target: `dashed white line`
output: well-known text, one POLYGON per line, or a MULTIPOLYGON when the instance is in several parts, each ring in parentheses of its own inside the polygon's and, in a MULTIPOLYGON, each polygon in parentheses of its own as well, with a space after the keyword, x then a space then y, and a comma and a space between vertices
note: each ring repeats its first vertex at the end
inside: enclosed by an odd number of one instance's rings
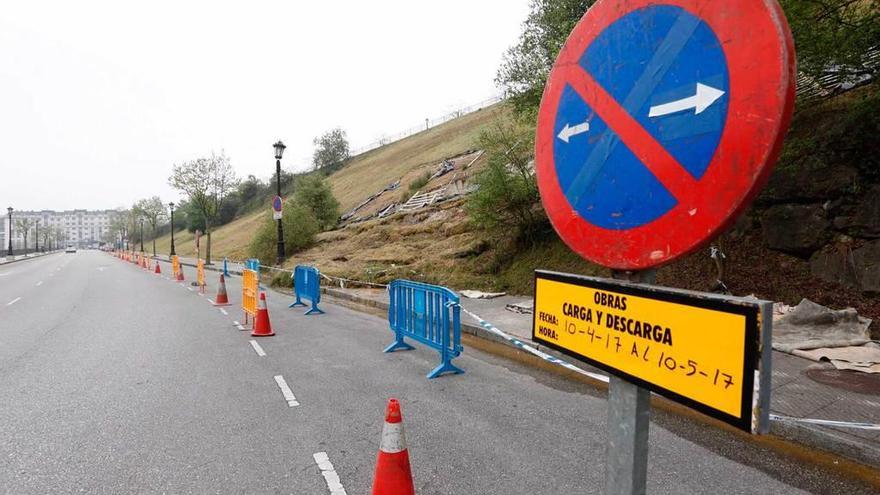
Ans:
POLYGON ((213 305, 214 303, 214 301, 213 300, 209 298, 208 300, 207 298, 207 302, 208 302, 213 305))
POLYGON ((329 459, 329 457, 326 452, 319 452, 312 455, 320 470, 330 491, 330 495, 347 495, 345 490, 335 469, 329 459))
POLYGON ((233 321, 234 325, 240 330, 245 330, 244 326, 239 322, 237 321, 233 321))
POLYGON ((34 285, 38 286, 42 285, 43 281, 39 281, 34 285))
POLYGON ((221 313, 227 316, 228 316, 228 312, 223 308, 218 308, 221 313))
POLYGON ((265 351, 262 348, 255 340, 250 340, 249 342, 257 354, 257 355, 261 357, 265 357, 266 355, 265 351))
POLYGON ((198 294, 200 297, 204 297, 204 294, 200 292, 198 292, 198 294))
POLYGON ((18 297, 14 299, 6 304, 6 306, 10 306, 14 304, 20 300, 21 300, 21 297, 18 297))
POLYGON ((187 285, 186 289, 192 292, 193 290, 193 288, 192 287, 188 287, 187 285))
POLYGON ((282 375, 278 375, 274 377, 274 378, 280 389, 285 399, 288 403, 288 407, 294 407, 300 405, 289 386, 288 386, 282 375))

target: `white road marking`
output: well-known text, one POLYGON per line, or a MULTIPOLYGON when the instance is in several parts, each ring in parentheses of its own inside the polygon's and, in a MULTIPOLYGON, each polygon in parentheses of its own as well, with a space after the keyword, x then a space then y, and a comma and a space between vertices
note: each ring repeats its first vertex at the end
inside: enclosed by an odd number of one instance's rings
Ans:
POLYGON ((234 325, 240 330, 245 330, 244 326, 239 322, 237 321, 233 321, 234 325))
POLYGON ((215 302, 211 299, 207 299, 208 302, 213 305, 214 303, 215 302))
POLYGON ((288 386, 282 375, 278 375, 274 377, 274 378, 279 387, 280 388, 285 400, 288 402, 289 407, 294 407, 300 405, 289 386, 288 386))
POLYGON ((219 308, 219 311, 225 315, 228 316, 228 312, 224 309, 223 308, 219 308))
POLYGON ((192 291, 193 291, 193 288, 191 287, 186 287, 187 290, 192 291))
POLYGON ((6 304, 6 306, 10 306, 14 304, 20 300, 21 300, 21 297, 18 297, 14 299, 6 304))
POLYGON ((330 491, 330 495, 347 495, 345 490, 335 469, 329 459, 329 457, 326 452, 319 452, 312 455, 321 472, 330 491))
POLYGON ((39 281, 34 285, 38 286, 42 285, 43 281, 39 281))
POLYGON ((249 342, 257 354, 257 355, 261 357, 265 357, 266 355, 265 351, 262 348, 255 340, 250 340, 249 342))

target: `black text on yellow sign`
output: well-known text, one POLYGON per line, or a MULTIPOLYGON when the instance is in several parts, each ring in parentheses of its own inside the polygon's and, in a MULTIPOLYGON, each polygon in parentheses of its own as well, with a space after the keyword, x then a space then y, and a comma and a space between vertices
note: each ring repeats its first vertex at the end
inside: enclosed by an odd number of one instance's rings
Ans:
POLYGON ((733 298, 727 299, 657 287, 639 286, 610 280, 539 271, 536 275, 536 292, 533 331, 533 339, 581 359, 630 381, 748 431, 751 427, 755 373, 759 349, 760 303, 733 298))

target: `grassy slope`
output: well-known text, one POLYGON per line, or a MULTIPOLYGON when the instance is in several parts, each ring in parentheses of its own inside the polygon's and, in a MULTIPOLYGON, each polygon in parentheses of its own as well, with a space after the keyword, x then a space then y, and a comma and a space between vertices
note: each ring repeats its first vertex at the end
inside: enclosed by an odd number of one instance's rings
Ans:
MULTIPOLYGON (((418 169, 434 168, 442 160, 472 148, 480 132, 489 126, 507 111, 500 105, 494 105, 401 140, 357 156, 342 169, 329 177, 329 181, 343 212, 347 211, 372 194, 403 177, 401 189, 405 189, 417 174, 412 172, 418 169)), ((214 258, 229 257, 234 260, 247 258, 247 248, 252 233, 256 231, 262 215, 267 215, 267 211, 251 213, 217 229, 212 236, 213 244, 212 254, 214 258)), ((194 255, 195 251, 193 236, 190 232, 176 232, 175 245, 178 254, 184 256, 194 255)), ((170 247, 170 236, 166 235, 157 240, 157 254, 168 254, 170 247)))

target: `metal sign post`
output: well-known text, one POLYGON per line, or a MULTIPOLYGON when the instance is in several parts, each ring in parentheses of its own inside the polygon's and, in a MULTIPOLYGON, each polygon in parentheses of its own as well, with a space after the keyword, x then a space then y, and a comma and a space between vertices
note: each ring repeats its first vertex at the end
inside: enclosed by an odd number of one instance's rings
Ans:
MULTIPOLYGON (((649 428, 650 416, 650 391, 610 374, 608 396, 608 437, 606 441, 605 493, 627 495, 645 494, 646 490, 649 428)), ((637 272, 612 272, 613 278, 635 282, 654 284, 656 276, 656 269, 637 272)))

